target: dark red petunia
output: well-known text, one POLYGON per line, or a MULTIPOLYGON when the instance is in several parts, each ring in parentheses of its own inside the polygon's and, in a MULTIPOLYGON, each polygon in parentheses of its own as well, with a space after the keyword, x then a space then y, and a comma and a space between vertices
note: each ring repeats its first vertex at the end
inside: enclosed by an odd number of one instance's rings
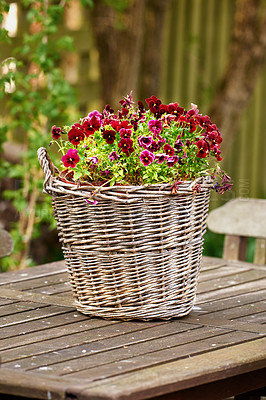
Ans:
POLYGON ((173 147, 168 144, 165 144, 164 148, 163 148, 166 155, 171 156, 169 157, 173 156, 175 151, 173 147))
POLYGON ((139 111, 141 114, 145 112, 145 109, 143 104, 142 101, 138 101, 138 107, 139 111))
POLYGON ((182 151, 183 143, 180 138, 178 138, 175 143, 174 146, 174 147, 177 151, 178 153, 182 151))
POLYGON ((58 139, 61 137, 62 129, 60 127, 56 127, 55 124, 52 128, 52 136, 54 139, 58 139))
POLYGON ((207 129, 205 128, 211 124, 211 122, 209 116, 205 115, 205 116, 200 115, 198 116, 197 116, 199 124, 201 127, 207 129))
POLYGON ((216 158, 218 162, 222 161, 223 159, 220 155, 221 152, 220 151, 216 153, 216 158))
POLYGON ((172 114, 176 112, 178 108, 179 104, 177 103, 169 103, 167 106, 167 112, 170 114, 172 114))
POLYGON ((189 122, 189 132, 192 133, 196 131, 197 125, 195 120, 193 119, 192 118, 189 122))
POLYGON ((68 138, 71 143, 75 146, 78 146, 81 141, 84 140, 85 136, 84 131, 81 125, 79 124, 74 124, 68 133, 68 138))
POLYGON ((167 107, 167 109, 168 113, 176 116, 179 117, 184 114, 184 108, 179 106, 179 104, 177 103, 169 103, 167 107))
POLYGON ((161 104, 161 100, 156 97, 156 96, 153 95, 149 98, 145 99, 145 100, 149 107, 150 111, 154 114, 158 113, 159 111, 159 107, 161 104))
POLYGON ((197 154, 197 157, 201 158, 205 158, 208 154, 208 146, 207 142, 203 139, 199 140, 196 144, 199 150, 197 154))
POLYGON ((94 132, 100 128, 101 127, 101 123, 99 118, 98 118, 94 115, 92 115, 91 118, 85 118, 83 122, 82 127, 84 130, 85 134, 87 137, 94 134, 94 132))
POLYGON ((120 122, 119 129, 119 130, 123 128, 128 129, 132 128, 132 127, 129 122, 130 121, 123 120, 125 121, 120 122))
POLYGON ((133 147, 132 149, 133 143, 133 141, 129 138, 123 139, 125 138, 121 138, 121 139, 118 144, 118 146, 124 154, 125 153, 128 157, 133 151, 133 147))
POLYGON ((159 144, 155 141, 153 139, 151 143, 148 147, 148 150, 152 152, 155 152, 159 150, 160 148, 159 144))
POLYGON ((164 104, 160 104, 159 109, 159 114, 160 116, 168 112, 168 106, 164 104))
POLYGON ((103 137, 106 141, 106 143, 111 144, 113 144, 115 140, 116 134, 115 130, 106 130, 104 131, 103 131, 102 135, 103 137))
POLYGON ((111 123, 112 128, 118 132, 119 132, 120 128, 120 121, 118 120, 112 120, 111 123))
POLYGON ((132 130, 131 129, 121 128, 119 132, 120 133, 120 137, 123 138, 130 138, 132 133, 132 130))
POLYGON ((206 135, 208 139, 210 142, 210 149, 215 151, 216 148, 219 147, 220 144, 223 140, 219 132, 214 130, 206 135))

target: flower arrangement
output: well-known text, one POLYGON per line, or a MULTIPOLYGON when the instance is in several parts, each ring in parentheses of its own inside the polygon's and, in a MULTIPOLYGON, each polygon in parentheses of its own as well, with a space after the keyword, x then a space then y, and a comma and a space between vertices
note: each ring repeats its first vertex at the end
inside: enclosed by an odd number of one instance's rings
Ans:
POLYGON ((177 103, 164 104, 155 96, 146 99, 147 111, 140 100, 136 106, 132 99, 132 92, 120 101, 121 108, 117 113, 107 104, 102 113, 95 110, 71 126, 58 127, 52 126, 52 142, 57 142, 63 155, 61 159, 62 167, 59 177, 76 183, 85 182, 94 186, 105 185, 146 185, 160 183, 172 183, 174 187, 178 187, 178 183, 185 180, 192 180, 204 176, 211 176, 214 181, 214 188, 220 193, 231 189, 230 178, 220 169, 221 153, 220 146, 222 138, 217 126, 213 124, 208 116, 200 114, 196 105, 192 104, 190 110, 186 110, 177 103))

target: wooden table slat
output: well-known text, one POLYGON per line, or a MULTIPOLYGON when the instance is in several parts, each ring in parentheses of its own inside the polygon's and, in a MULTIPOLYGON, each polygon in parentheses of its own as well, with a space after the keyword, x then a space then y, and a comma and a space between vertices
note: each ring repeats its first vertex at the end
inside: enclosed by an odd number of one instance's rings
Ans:
MULTIPOLYGON (((122 341, 127 337, 126 333, 130 331, 130 336, 140 332, 147 339, 148 336, 154 337, 157 330, 160 332, 160 325, 166 323, 160 322, 149 322, 141 325, 141 323, 130 323, 124 322, 118 325, 117 323, 97 319, 94 324, 92 323, 89 331, 73 333, 69 335, 60 336, 56 338, 52 337, 50 331, 50 337, 34 343, 28 343, 24 346, 20 347, 23 354, 20 358, 24 358, 33 354, 35 355, 44 354, 48 352, 57 351, 65 352, 74 356, 75 354, 75 347, 78 346, 96 342, 98 347, 105 346, 106 340, 112 338, 113 342, 120 346, 122 341)), ((13 359, 18 359, 17 348, 13 349, 9 349, 1 352, 2 362, 9 361, 13 359)), ((172 332, 173 327, 169 325, 168 329, 163 330, 163 335, 167 335, 168 331, 172 332)), ((189 328, 187 324, 184 324, 179 329, 181 331, 185 331, 189 328)))
MULTIPOLYGON (((187 331, 179 333, 178 338, 179 346, 176 347, 177 335, 170 335, 166 338, 160 338, 141 342, 120 344, 116 342, 116 347, 109 348, 104 346, 104 341, 96 342, 89 344, 84 344, 80 345, 76 352, 76 357, 72 355, 70 360, 70 352, 66 350, 61 352, 60 362, 48 364, 45 358, 39 372, 44 372, 48 374, 58 374, 60 375, 64 373, 64 368, 66 368, 65 373, 70 371, 77 371, 94 367, 98 368, 102 365, 116 362, 120 360, 138 357, 145 359, 152 353, 157 363, 162 351, 172 359, 177 357, 179 348, 173 356, 174 349, 183 345, 190 345, 196 341, 202 342, 205 338, 215 340, 220 335, 227 333, 229 330, 223 330, 219 328, 213 329, 211 333, 206 327, 199 328, 191 330, 190 335, 187 334, 187 331), (64 354, 66 354, 66 360, 64 360, 64 354), (86 349, 86 353, 81 352, 86 349)), ((15 366, 18 363, 15 361, 3 365, 15 366)), ((36 357, 28 361, 36 361, 36 357)), ((247 334, 251 337, 253 334, 247 334)), ((43 355, 39 358, 43 359, 43 355)))
POLYGON ((69 324, 75 323, 79 323, 84 324, 84 322, 90 321, 87 316, 81 314, 76 312, 68 312, 61 314, 56 314, 51 316, 47 316, 39 320, 38 319, 30 321, 22 322, 16 326, 12 325, 1 328, 1 339, 10 338, 15 337, 13 338, 18 338, 18 345, 20 342, 20 338, 29 333, 36 332, 42 332, 51 328, 56 327, 61 327, 61 326, 65 327, 69 324))
POLYGON ((4 327, 14 325, 20 324, 28 321, 32 321, 38 319, 43 319, 50 316, 55 315, 61 314, 66 312, 66 309, 64 307, 56 306, 52 306, 45 305, 45 307, 38 308, 31 310, 10 315, 11 316, 6 316, 1 318, 1 323, 0 327, 4 327))
MULTIPOLYGON (((157 396, 171 392, 197 386, 202 384, 216 381, 251 371, 255 368, 259 370, 266 368, 266 338, 236 345, 229 348, 218 349, 214 352, 206 353, 160 365, 148 367, 143 370, 124 374, 88 385, 87 390, 83 388, 82 393, 84 399, 121 400, 125 398, 139 400, 153 397, 155 392, 157 396)), ((73 396, 77 393, 74 387, 68 389, 73 396)))
POLYGON ((190 395, 204 386, 208 400, 218 400, 217 396, 213 399, 210 390, 218 389, 223 381, 229 379, 232 389, 241 391, 241 387, 256 388, 261 384, 266 361, 266 267, 242 262, 233 262, 215 258, 203 257, 196 302, 192 311, 188 316, 167 321, 157 320, 147 322, 110 320, 91 318, 76 311, 64 262, 58 262, 1 275, 0 292, 0 339, 1 359, 0 392, 41 398, 89 400, 143 400, 170 393, 176 398, 191 400, 190 395), (240 376, 244 376, 249 385, 241 384, 240 376))
MULTIPOLYGON (((117 355, 114 362, 110 362, 108 357, 103 360, 104 365, 98 364, 93 369, 91 363, 85 362, 85 359, 78 364, 73 362, 67 362, 56 365, 50 365, 46 372, 50 374, 57 367, 61 374, 79 378, 85 378, 93 381, 113 376, 118 375, 152 366, 159 365, 179 360, 183 358, 188 354, 192 357, 203 353, 210 354, 211 351, 217 350, 231 345, 244 343, 246 340, 250 340, 256 338, 255 334, 243 333, 240 336, 238 332, 224 332, 220 331, 220 335, 214 335, 211 337, 206 337, 199 335, 195 341, 156 351, 151 350, 147 353, 132 356, 131 354, 126 357, 122 358, 120 354, 117 355), (195 346, 195 342, 197 343, 197 347, 195 346)), ((98 358, 102 359, 100 353, 98 358)))
POLYGON ((15 282, 27 281, 31 279, 35 279, 39 277, 48 277, 52 275, 56 275, 67 272, 67 270, 65 265, 65 261, 59 261, 32 267, 25 270, 11 271, 7 273, 1 274, 0 286, 2 285, 6 285, 10 283, 15 282))
POLYGON ((235 307, 240 305, 240 306, 248 304, 253 304, 251 303, 259 301, 262 299, 266 299, 266 288, 250 292, 246 292, 235 295, 232 291, 231 295, 225 298, 215 299, 206 303, 204 302, 201 303, 197 295, 197 311, 203 312, 204 309, 207 305, 207 312, 215 312, 221 310, 228 310, 235 307))

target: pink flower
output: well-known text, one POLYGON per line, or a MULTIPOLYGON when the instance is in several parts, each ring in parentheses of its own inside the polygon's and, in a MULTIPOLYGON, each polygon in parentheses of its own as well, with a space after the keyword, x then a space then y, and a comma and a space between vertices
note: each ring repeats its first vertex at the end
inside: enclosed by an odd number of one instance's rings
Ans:
POLYGON ((151 136, 140 136, 138 139, 139 146, 144 148, 146 149, 151 145, 153 140, 151 136))
POLYGON ((91 112, 88 114, 89 119, 90 118, 93 116, 97 117, 100 121, 101 119, 101 113, 99 111, 95 110, 91 112))
POLYGON ((148 124, 149 128, 150 131, 155 134, 160 134, 162 131, 162 122, 159 120, 150 120, 148 124))
POLYGON ((69 149, 67 153, 62 157, 61 161, 62 161, 64 166, 67 168, 69 167, 74 168, 78 162, 79 162, 80 158, 76 149, 69 149))
POLYGON ((155 160, 156 159, 158 164, 162 164, 166 159, 167 161, 167 156, 164 154, 156 154, 155 156, 155 160))
POLYGON ((119 156, 116 152, 117 151, 112 151, 108 156, 108 157, 110 161, 114 161, 118 160, 119 156))
POLYGON ((178 159, 178 156, 170 156, 172 157, 168 157, 167 162, 167 166, 170 167, 174 166, 178 161, 179 157, 178 159))
POLYGON ((155 158, 154 154, 148 151, 149 150, 144 150, 140 155, 140 159, 143 165, 147 166, 148 165, 152 164, 155 158))

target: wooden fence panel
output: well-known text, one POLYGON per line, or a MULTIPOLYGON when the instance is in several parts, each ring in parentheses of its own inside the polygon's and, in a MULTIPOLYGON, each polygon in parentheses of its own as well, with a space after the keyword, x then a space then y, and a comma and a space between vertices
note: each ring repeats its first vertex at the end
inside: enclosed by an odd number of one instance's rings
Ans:
MULTIPOLYGON (((164 36, 165 43, 164 47, 161 84, 161 96, 164 101, 177 101, 186 107, 192 102, 197 104, 203 113, 207 112, 209 106, 225 67, 228 53, 235 4, 235 0, 173 0, 167 16, 164 36)), ((234 182, 234 187, 231 193, 227 193, 220 201, 225 201, 237 196, 248 197, 266 197, 266 132, 264 120, 265 107, 264 102, 266 91, 266 65, 259 78, 251 101, 243 115, 243 119, 237 137, 223 163, 224 168, 230 173, 234 182)), ((218 200, 214 198, 213 205, 217 206, 218 200)))

